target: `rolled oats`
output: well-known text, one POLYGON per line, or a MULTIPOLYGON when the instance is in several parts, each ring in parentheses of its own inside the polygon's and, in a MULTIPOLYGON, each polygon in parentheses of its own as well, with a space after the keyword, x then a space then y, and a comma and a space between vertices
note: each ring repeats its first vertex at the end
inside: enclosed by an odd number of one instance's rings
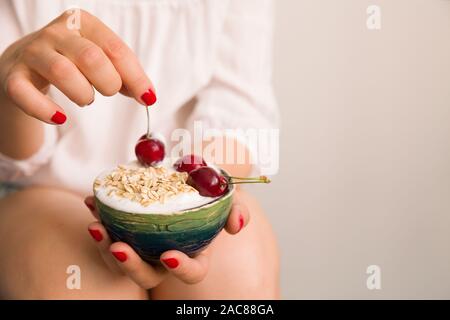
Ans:
POLYGON ((139 202, 142 206, 147 206, 155 202, 159 202, 163 203, 171 197, 181 193, 192 192, 198 191, 186 183, 188 176, 187 172, 168 172, 166 168, 162 167, 134 168, 121 165, 109 174, 103 180, 96 179, 94 183, 94 189, 97 190, 100 186, 109 187, 108 196, 115 195, 122 198, 126 198, 132 201, 139 202))

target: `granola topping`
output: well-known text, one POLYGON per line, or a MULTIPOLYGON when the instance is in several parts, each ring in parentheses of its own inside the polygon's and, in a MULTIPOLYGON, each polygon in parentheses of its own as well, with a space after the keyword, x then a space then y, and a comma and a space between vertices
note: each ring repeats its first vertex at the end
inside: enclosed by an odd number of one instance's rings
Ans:
POLYGON ((185 172, 169 171, 164 167, 132 167, 120 165, 115 169, 105 176, 101 178, 97 178, 94 183, 94 191, 98 191, 98 189, 103 187, 107 189, 108 196, 114 195, 120 198, 125 198, 134 202, 137 202, 146 207, 156 202, 163 204, 170 198, 183 193, 199 193, 192 187, 185 183, 189 174, 185 172))

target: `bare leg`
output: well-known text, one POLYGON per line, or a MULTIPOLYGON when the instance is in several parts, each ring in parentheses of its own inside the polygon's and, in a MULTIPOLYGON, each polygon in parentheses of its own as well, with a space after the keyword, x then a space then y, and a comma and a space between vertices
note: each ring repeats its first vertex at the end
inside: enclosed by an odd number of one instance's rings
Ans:
POLYGON ((32 188, 13 193, 0 201, 0 298, 7 299, 148 299, 147 291, 141 289, 126 277, 114 274, 108 270, 87 232, 87 225, 94 220, 84 205, 82 198, 67 192, 44 188, 32 188), (81 289, 68 289, 65 282, 69 276, 66 272, 68 265, 78 265, 81 270, 81 289))
POLYGON ((210 259, 208 276, 201 282, 194 285, 188 285, 171 276, 151 292, 151 299, 279 299, 279 258, 275 238, 271 228, 256 200, 247 193, 239 191, 240 200, 247 205, 250 211, 251 219, 250 223, 238 235, 230 235, 223 231, 210 246, 210 259))
MULTIPOLYGON (((0 201, 0 297, 8 299, 54 298, 61 299, 147 299, 147 292, 139 288, 127 278, 113 274, 106 267, 86 231, 86 226, 93 220, 88 211, 82 204, 82 199, 70 193, 45 188, 33 188, 15 193, 0 201), (67 277, 66 270, 69 265, 78 265, 81 269, 81 290, 69 290, 66 286, 67 277)), ((207 278, 197 285, 187 285, 171 277, 152 291, 152 299, 213 299, 217 298, 250 299, 279 298, 278 279, 278 253, 272 231, 255 200, 247 194, 241 192, 242 199, 251 210, 252 221, 240 234, 232 236, 222 232, 211 247, 210 269, 207 278)))

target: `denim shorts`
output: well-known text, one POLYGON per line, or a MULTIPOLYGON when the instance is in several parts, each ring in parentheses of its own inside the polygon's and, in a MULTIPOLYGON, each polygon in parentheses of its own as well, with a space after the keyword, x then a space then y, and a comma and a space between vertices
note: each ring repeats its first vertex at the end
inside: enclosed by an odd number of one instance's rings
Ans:
POLYGON ((0 182, 0 199, 13 192, 20 190, 21 188, 20 186, 15 184, 3 182, 0 182))

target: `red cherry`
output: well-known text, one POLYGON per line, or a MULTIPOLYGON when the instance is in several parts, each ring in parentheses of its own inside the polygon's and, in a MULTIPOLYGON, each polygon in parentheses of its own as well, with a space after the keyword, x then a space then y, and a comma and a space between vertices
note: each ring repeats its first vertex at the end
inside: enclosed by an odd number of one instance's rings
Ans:
POLYGON ((271 181, 266 176, 252 177, 234 177, 230 176, 226 177, 218 172, 212 168, 207 166, 203 166, 190 172, 186 183, 193 187, 198 191, 200 195, 210 197, 215 197, 223 195, 227 191, 230 184, 241 184, 264 183, 270 183, 271 181))
POLYGON ((200 156, 195 155, 191 154, 192 155, 186 155, 177 160, 174 164, 174 169, 179 172, 185 172, 189 173, 194 170, 201 167, 207 166, 207 165, 203 158, 200 156))
POLYGON ((203 166, 194 170, 190 172, 186 183, 194 187, 198 191, 200 195, 210 197, 215 197, 223 195, 228 189, 228 182, 226 178, 222 175, 212 168, 207 166, 203 166))
POLYGON ((145 134, 138 142, 135 147, 135 153, 139 162, 145 166, 153 166, 159 163, 164 160, 165 154, 165 148, 163 142, 157 139, 153 138, 148 138, 145 134))

